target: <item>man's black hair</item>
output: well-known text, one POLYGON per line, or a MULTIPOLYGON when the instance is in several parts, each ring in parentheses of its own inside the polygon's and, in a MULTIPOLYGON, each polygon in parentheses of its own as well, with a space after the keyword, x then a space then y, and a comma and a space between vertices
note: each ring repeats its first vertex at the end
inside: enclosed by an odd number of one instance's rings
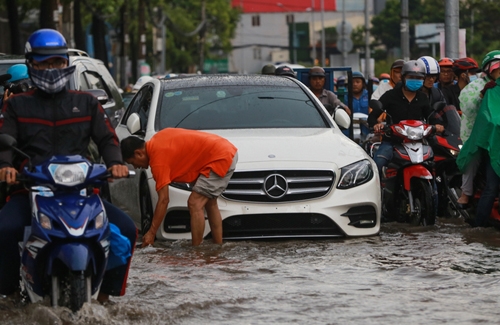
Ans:
POLYGON ((145 145, 145 141, 142 139, 136 136, 129 136, 121 141, 120 146, 123 159, 125 160, 133 157, 134 155, 135 150, 143 148, 145 145))

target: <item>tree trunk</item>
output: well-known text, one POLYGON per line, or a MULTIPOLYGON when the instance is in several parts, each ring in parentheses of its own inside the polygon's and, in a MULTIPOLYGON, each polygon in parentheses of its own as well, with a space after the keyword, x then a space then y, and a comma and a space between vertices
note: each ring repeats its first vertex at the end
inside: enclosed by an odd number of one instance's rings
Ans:
POLYGON ((7 0, 7 8, 9 21, 10 35, 10 43, 11 47, 10 49, 10 53, 15 54, 23 54, 24 52, 22 47, 20 34, 19 29, 19 17, 17 9, 17 5, 16 0, 7 0))
POLYGON ((107 52, 105 40, 105 35, 107 35, 107 30, 104 21, 94 14, 92 18, 92 30, 94 49, 94 57, 104 62, 105 66, 109 68, 108 61, 107 52))
POLYGON ((40 28, 44 28, 57 29, 56 23, 54 20, 54 13, 57 9, 57 0, 41 0, 40 7, 40 28))
POLYGON ((88 51, 86 44, 85 32, 84 31, 82 26, 81 13, 81 1, 79 0, 74 0, 74 20, 74 37, 75 45, 76 49, 79 49, 84 51, 88 51))

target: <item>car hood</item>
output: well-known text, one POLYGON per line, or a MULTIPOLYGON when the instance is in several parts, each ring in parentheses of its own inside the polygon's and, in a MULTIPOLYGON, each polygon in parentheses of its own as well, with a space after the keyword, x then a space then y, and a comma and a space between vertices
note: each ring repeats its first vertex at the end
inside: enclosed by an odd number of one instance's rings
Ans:
POLYGON ((339 132, 337 134, 333 129, 324 128, 320 129, 278 129, 220 130, 206 131, 222 136, 234 144, 238 149, 238 161, 237 170, 278 168, 282 169, 301 168, 335 169, 363 159, 367 159, 368 155, 362 148, 339 132))

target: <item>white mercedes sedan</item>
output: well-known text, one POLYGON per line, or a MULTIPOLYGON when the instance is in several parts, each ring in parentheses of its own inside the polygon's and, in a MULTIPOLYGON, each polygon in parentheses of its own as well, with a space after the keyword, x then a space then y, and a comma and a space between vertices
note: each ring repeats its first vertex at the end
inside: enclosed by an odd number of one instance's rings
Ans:
MULTIPOLYGON (((333 118, 307 87, 299 81, 288 77, 249 75, 199 75, 158 80, 154 79, 143 86, 130 103, 116 130, 120 140, 134 134, 147 140, 163 128, 183 128, 215 133, 229 140, 238 148, 239 158, 235 172, 227 188, 218 200, 223 222, 223 239, 310 238, 365 236, 378 234, 380 228, 381 206, 380 184, 376 166, 362 148, 344 135, 339 127, 349 127, 350 120, 346 113, 339 109, 333 118)), ((144 234, 149 229, 157 199, 154 180, 149 170, 137 169, 137 177, 113 182, 110 189, 112 202, 131 216, 144 234)), ((191 190, 190 184, 172 183, 170 187, 170 202, 163 222, 157 233, 157 238, 171 240, 190 239, 190 217, 186 202, 191 190)), ((207 221, 205 237, 210 237, 210 228, 207 221)))

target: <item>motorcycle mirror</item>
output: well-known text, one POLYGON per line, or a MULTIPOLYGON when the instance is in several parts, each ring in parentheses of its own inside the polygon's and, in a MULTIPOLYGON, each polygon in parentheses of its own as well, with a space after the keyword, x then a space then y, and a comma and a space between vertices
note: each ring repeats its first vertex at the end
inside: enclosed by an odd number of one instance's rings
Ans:
POLYGON ((381 102, 377 100, 370 100, 369 105, 372 109, 376 110, 380 110, 381 112, 385 111, 383 109, 383 106, 381 102))
POLYGON ((442 101, 437 101, 439 102, 435 102, 432 106, 432 111, 430 115, 428 116, 427 121, 429 121, 433 115, 433 114, 442 110, 443 110, 446 105, 446 102, 442 101))
POLYGON ((0 151, 3 151, 11 149, 18 153, 24 157, 27 158, 28 162, 28 167, 31 171, 32 166, 31 162, 31 158, 25 153, 17 148, 17 140, 13 137, 7 134, 0 134, 0 151))
POLYGON ((0 134, 0 151, 3 151, 11 149, 17 146, 17 140, 13 137, 7 134, 0 134))

